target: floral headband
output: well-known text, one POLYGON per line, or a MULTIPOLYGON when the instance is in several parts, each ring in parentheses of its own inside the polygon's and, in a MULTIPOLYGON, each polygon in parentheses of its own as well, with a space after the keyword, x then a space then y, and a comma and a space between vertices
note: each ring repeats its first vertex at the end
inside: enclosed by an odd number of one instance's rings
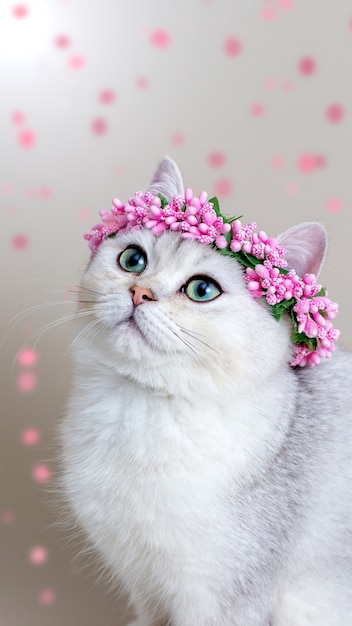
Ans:
POLYGON ((295 346, 295 353, 290 363, 292 367, 314 366, 320 363, 321 358, 327 358, 331 356, 340 333, 330 321, 338 315, 338 305, 328 298, 326 290, 319 285, 314 274, 305 274, 302 279, 293 269, 287 269, 287 262, 284 257, 286 251, 275 238, 269 238, 264 231, 255 232, 257 225, 253 221, 244 227, 238 218, 228 218, 221 214, 217 198, 207 199, 207 192, 202 192, 198 197, 193 195, 192 189, 187 189, 184 197, 177 195, 169 203, 162 195, 156 196, 149 192, 138 192, 125 204, 114 198, 111 212, 101 211, 102 223, 93 227, 90 233, 83 235, 88 240, 93 256, 104 239, 129 230, 147 228, 157 237, 167 230, 178 232, 183 239, 192 239, 200 243, 212 245, 219 253, 234 258, 245 267, 244 277, 251 295, 258 298, 265 298, 275 319, 279 321, 285 311, 290 315, 293 327, 291 339, 295 346))

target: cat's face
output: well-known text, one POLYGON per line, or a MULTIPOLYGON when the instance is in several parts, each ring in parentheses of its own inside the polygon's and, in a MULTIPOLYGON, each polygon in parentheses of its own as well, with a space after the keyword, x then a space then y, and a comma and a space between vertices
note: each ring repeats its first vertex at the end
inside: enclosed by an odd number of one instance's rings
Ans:
POLYGON ((182 240, 178 234, 167 232, 157 238, 147 230, 133 231, 105 240, 88 267, 82 281, 82 287, 91 303, 82 305, 91 309, 95 324, 91 332, 82 333, 82 338, 89 347, 93 347, 100 360, 113 366, 120 372, 144 383, 149 380, 187 380, 189 385, 193 375, 199 379, 217 381, 234 380, 243 381, 252 376, 253 385, 263 371, 274 371, 289 359, 291 349, 288 328, 285 323, 278 324, 264 306, 253 299, 248 292, 241 267, 232 259, 224 257, 210 247, 188 240, 182 240))

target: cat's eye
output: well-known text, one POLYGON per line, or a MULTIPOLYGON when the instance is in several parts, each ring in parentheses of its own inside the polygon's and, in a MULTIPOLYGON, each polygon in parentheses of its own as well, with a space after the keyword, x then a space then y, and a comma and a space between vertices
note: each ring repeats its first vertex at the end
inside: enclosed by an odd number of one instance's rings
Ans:
POLYGON ((186 293, 186 294, 191 300, 199 302, 205 302, 213 300, 223 293, 220 287, 217 282, 212 279, 205 276, 197 276, 191 278, 184 287, 180 290, 186 293))
POLYGON ((118 257, 117 260, 122 269, 129 272, 137 273, 141 273, 145 268, 147 264, 147 257, 145 253, 141 248, 134 246, 130 246, 123 251, 118 257))

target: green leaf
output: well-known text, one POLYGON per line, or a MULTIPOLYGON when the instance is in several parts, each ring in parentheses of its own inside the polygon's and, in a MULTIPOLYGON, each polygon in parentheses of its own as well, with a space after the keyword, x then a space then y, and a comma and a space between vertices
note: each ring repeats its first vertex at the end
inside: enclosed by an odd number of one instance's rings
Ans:
MULTIPOLYGON (((285 300, 272 306, 272 314, 274 318, 276 321, 280 321, 281 318, 284 313, 294 305, 296 301, 294 297, 289 300, 285 300)), ((292 314, 291 317, 292 319, 292 314)))
POLYGON ((322 287, 322 289, 313 297, 322 297, 326 295, 326 288, 322 287))
POLYGON ((168 206, 169 202, 162 194, 158 194, 159 199, 160 198, 161 202, 161 206, 162 210, 167 204, 168 206))
POLYGON ((218 217, 219 216, 223 217, 221 213, 218 198, 214 196, 214 197, 208 200, 208 202, 213 204, 213 208, 218 217))

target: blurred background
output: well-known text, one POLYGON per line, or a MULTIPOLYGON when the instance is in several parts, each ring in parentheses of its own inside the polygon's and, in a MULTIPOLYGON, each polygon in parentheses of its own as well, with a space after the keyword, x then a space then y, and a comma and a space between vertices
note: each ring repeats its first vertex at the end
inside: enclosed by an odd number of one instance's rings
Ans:
POLYGON ((113 196, 125 201, 137 190, 145 188, 159 159, 167 153, 178 162, 186 182, 197 194, 204 189, 219 196, 223 212, 253 220, 272 236, 300 221, 317 220, 327 225, 330 247, 322 277, 331 298, 341 305, 336 326, 342 330, 340 344, 352 348, 349 307, 352 302, 343 268, 349 260, 352 190, 352 87, 352 7, 349 0, 155 0, 0 0, 0 264, 1 286, 0 307, 1 415, 0 470, 0 626, 122 626, 128 617, 124 601, 100 576, 98 568, 88 562, 75 538, 55 524, 60 512, 47 493, 54 478, 54 432, 64 408, 69 387, 71 334, 67 320, 74 307, 69 289, 76 285, 90 254, 82 234, 98 221, 98 210, 110 208, 113 196))

